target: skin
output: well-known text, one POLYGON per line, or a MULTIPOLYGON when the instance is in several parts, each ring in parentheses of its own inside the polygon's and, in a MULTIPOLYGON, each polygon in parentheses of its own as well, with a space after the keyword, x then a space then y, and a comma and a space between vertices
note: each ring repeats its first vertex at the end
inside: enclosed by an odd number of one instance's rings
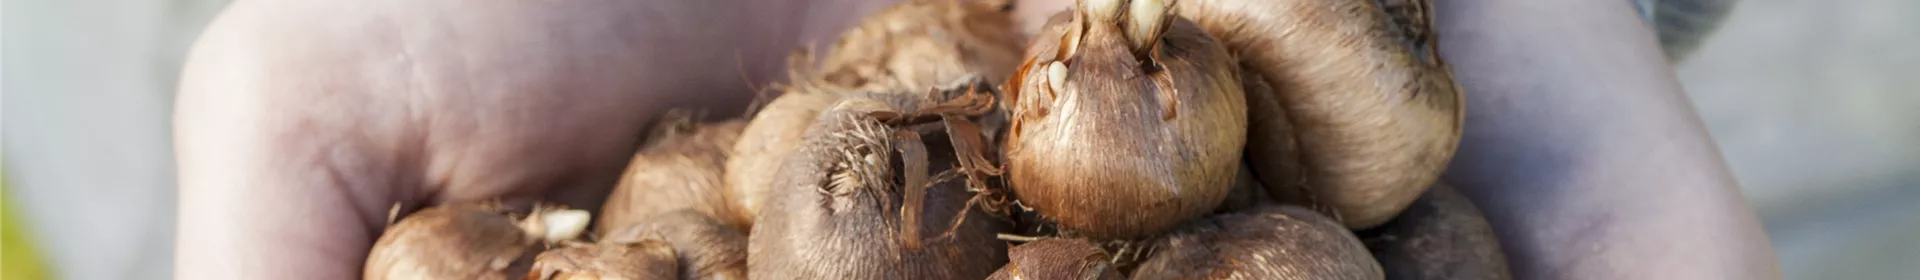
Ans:
MULTIPOLYGON (((806 42, 823 42, 884 1, 409 1, 240 1, 231 4, 204 32, 191 53, 179 89, 175 120, 180 192, 176 279, 355 279, 394 202, 411 211, 422 204, 496 197, 557 200, 582 209, 599 209, 592 198, 606 194, 639 143, 639 130, 667 107, 723 104, 714 115, 730 116, 752 98, 754 88, 779 79, 786 53, 806 42)), ((1624 1, 1447 0, 1437 3, 1436 21, 1443 53, 1468 97, 1464 139, 1444 179, 1467 187, 1460 190, 1484 208, 1519 279, 1772 279, 1780 276, 1765 236, 1647 30, 1624 1)), ((1072 1, 1026 1, 1015 12, 1033 26, 1072 1)))
POLYGON ((1436 13, 1442 53, 1455 68, 1456 80, 1469 95, 1462 144, 1443 180, 1452 183, 1482 207, 1499 238, 1518 279, 1779 279, 1778 265, 1755 212, 1747 205, 1716 147, 1661 54, 1652 31, 1639 22, 1627 1, 1592 0, 1566 1, 1482 0, 1478 1, 1440 1, 1436 13))
POLYGON ((395 202, 404 205, 403 213, 425 204, 499 197, 511 200, 554 200, 581 209, 596 209, 637 147, 642 129, 667 107, 714 105, 713 116, 734 116, 752 98, 754 88, 779 78, 786 55, 804 42, 825 42, 855 18, 830 14, 871 12, 882 3, 853 1, 453 1, 316 1, 260 2, 234 1, 201 35, 184 70, 175 115, 180 194, 176 277, 186 279, 354 279, 395 202))

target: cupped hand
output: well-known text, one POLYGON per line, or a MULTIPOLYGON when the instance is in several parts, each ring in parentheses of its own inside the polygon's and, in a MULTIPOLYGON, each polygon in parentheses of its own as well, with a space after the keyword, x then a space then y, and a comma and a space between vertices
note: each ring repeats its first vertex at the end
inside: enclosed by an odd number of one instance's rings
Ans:
POLYGON ((865 13, 881 1, 456 1, 236 1, 211 24, 194 47, 180 85, 175 118, 180 190, 176 277, 183 279, 357 279, 365 254, 382 229, 394 204, 409 209, 443 202, 503 199, 512 202, 549 201, 595 210, 640 141, 643 128, 667 107, 705 108, 714 117, 735 116, 764 84, 779 78, 787 53, 807 42, 828 38, 857 17, 819 15, 865 13))
MULTIPOLYGON (((209 26, 192 51, 180 85, 174 119, 180 190, 176 279, 353 279, 396 203, 410 209, 438 203, 499 198, 516 202, 552 201, 593 210, 615 181, 649 121, 668 107, 708 108, 711 117, 736 116, 759 88, 779 78, 788 52, 807 43, 824 43, 860 16, 885 5, 886 0, 522 1, 502 0, 334 1, 239 1, 232 4, 209 26)), ((1466 135, 1448 178, 1485 208, 1520 278, 1703 276, 1779 277, 1762 232, 1678 89, 1646 30, 1632 18, 1626 1, 1570 1, 1463 0, 1438 2, 1442 48, 1467 92, 1466 135)), ((1018 1, 1016 15, 1036 24, 1071 0, 1018 1)))

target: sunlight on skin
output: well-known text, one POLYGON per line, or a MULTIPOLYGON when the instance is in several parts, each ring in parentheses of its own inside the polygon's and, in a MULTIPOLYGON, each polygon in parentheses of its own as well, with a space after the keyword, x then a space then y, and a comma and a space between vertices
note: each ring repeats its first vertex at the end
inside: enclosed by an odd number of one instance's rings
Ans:
MULTIPOLYGON (((665 107, 716 105, 715 117, 735 116, 764 84, 781 79, 787 53, 806 44, 825 44, 857 18, 886 4, 877 0, 757 1, 392 1, 343 1, 234 2, 206 29, 189 56, 174 112, 180 191, 176 278, 190 279, 355 279, 368 249, 397 201, 411 210, 429 203, 497 197, 552 200, 580 209, 596 209, 640 140, 639 129, 665 107)), ((1449 0, 1438 7, 1439 37, 1469 100, 1466 136, 1447 179, 1486 207, 1521 278, 1777 278, 1766 240, 1651 39, 1624 1, 1449 0)), ((1019 1, 1015 12, 1032 31, 1072 0, 1019 1)))

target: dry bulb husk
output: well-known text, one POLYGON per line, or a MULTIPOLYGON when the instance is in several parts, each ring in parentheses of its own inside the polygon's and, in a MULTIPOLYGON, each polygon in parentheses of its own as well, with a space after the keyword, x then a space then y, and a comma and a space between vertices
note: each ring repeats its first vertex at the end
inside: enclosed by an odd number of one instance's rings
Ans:
MULTIPOLYGON (((731 224, 751 224, 752 220, 764 206, 775 169, 798 148, 802 133, 826 107, 851 94, 920 93, 961 80, 986 79, 991 83, 1008 76, 1019 63, 1021 38, 1013 28, 1006 2, 974 1, 912 0, 899 3, 867 17, 846 32, 823 57, 816 62, 810 53, 802 52, 789 60, 789 84, 785 85, 785 93, 762 108, 754 117, 733 150, 735 157, 726 166, 728 195, 737 203, 735 214, 725 218, 731 224)), ((987 119, 981 125, 986 132, 998 129, 998 120, 987 119)))
POLYGON ((696 111, 672 110, 653 127, 601 210, 590 241, 579 239, 591 218, 584 211, 542 206, 523 214, 492 203, 458 203, 427 208, 390 224, 367 257, 366 279, 1311 279, 1510 279, 1510 272, 1484 216, 1463 196, 1435 182, 1459 142, 1462 96, 1436 49, 1426 0, 1078 0, 1072 10, 1055 16, 1030 41, 1015 30, 1008 1, 906 0, 862 19, 816 58, 811 49, 795 52, 779 94, 744 120, 702 122, 696 111))
POLYGON ((663 241, 672 247, 679 272, 677 279, 689 280, 706 279, 746 279, 747 238, 745 234, 724 225, 713 218, 693 210, 681 210, 651 217, 640 223, 614 231, 608 235, 603 235, 599 243, 631 243, 647 241, 663 241))
MULTIPOLYGON (((686 111, 669 112, 653 129, 647 145, 637 152, 601 210, 594 232, 603 237, 615 230, 643 222, 646 218, 683 209, 691 209, 709 217, 734 217, 735 206, 726 196, 723 171, 732 149, 746 126, 744 121, 729 121, 714 123, 699 123, 693 113, 686 111)), ((740 230, 746 230, 747 223, 730 225, 740 230)))
POLYGON ((531 280, 587 280, 610 279, 647 280, 662 280, 679 279, 678 265, 673 248, 665 242, 654 240, 645 240, 640 242, 622 243, 568 243, 540 254, 537 258, 530 272, 524 279, 531 280))
POLYGON ((524 218, 520 218, 494 203, 458 203, 427 208, 411 214, 388 226, 369 253, 363 275, 366 279, 513 279, 524 274, 541 245, 571 240, 583 232, 589 220, 585 211, 550 207, 539 207, 524 218))
POLYGON ((1259 177, 1275 195, 1305 192, 1310 198, 1282 197, 1286 200, 1324 203, 1337 211, 1341 222, 1351 228, 1367 228, 1385 222, 1414 200, 1443 171, 1459 140, 1464 102, 1444 62, 1439 58, 1428 22, 1428 0, 1392 1, 1384 6, 1373 1, 1306 0, 1302 1, 1262 0, 1180 0, 1173 11, 1196 22, 1240 58, 1245 74, 1257 76, 1270 90, 1249 90, 1249 158, 1259 177))
POLYGON ((1084 240, 1060 238, 1051 238, 1019 245, 1009 249, 1010 262, 986 279, 995 280, 1028 279, 1033 280, 1126 279, 1112 263, 1110 255, 1098 245, 1084 240))
POLYGON ((990 83, 998 84, 1000 79, 1010 76, 1020 61, 1023 39, 1014 29, 1009 2, 934 0, 909 0, 898 3, 864 18, 855 26, 846 31, 819 62, 821 78, 825 83, 855 91, 870 92, 914 92, 946 85, 954 80, 974 76, 986 77, 990 83))
POLYGON ((1362 239, 1385 270, 1387 279, 1427 280, 1452 279, 1476 279, 1499 280, 1512 279, 1511 272, 1492 229, 1480 212, 1469 199, 1448 186, 1438 183, 1399 216, 1377 228, 1359 233, 1362 239))
POLYGON ((1309 209, 1288 205, 1277 205, 1220 215, 1186 224, 1176 231, 1152 241, 1149 257, 1133 271, 1133 279, 1383 279, 1382 269, 1358 239, 1335 221, 1309 209))
POLYGON ((725 164, 724 172, 726 187, 724 194, 731 204, 730 214, 719 217, 729 224, 747 230, 752 228, 755 217, 767 201, 774 176, 774 170, 778 170, 783 160, 800 147, 802 134, 822 110, 841 98, 840 94, 796 89, 781 95, 760 109, 743 130, 738 141, 733 146, 731 156, 725 164))
POLYGON ((1006 178, 1022 203, 1071 233, 1097 239, 1122 239, 1150 236, 1211 211, 1226 198, 1238 167, 1246 138, 1246 109, 1237 67, 1226 49, 1188 20, 1169 15, 1160 1, 1083 0, 1067 21, 1056 21, 1035 39, 1022 70, 1009 82, 1006 103, 1011 121, 1005 143, 1006 178))
MULTIPOLYGON (((1004 220, 975 209, 985 185, 967 178, 987 167, 966 163, 991 147, 981 146, 979 129, 967 129, 972 119, 986 112, 992 102, 990 95, 969 93, 939 100, 928 96, 954 96, 933 92, 926 95, 904 94, 865 94, 844 99, 820 115, 808 130, 802 147, 779 168, 765 211, 761 211, 749 238, 749 277, 755 279, 982 279, 1006 262, 1005 245, 993 236, 1010 228, 1004 220)), ((967 84, 965 91, 980 90, 978 86, 967 84)))

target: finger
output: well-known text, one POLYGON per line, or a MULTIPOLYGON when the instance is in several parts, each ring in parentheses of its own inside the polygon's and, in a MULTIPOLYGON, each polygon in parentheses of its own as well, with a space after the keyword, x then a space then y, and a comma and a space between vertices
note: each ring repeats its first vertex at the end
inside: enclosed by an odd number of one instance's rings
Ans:
POLYGON ((1073 4, 1075 0, 1014 0, 1014 16, 1018 25, 1025 34, 1038 34, 1038 30, 1045 24, 1049 17, 1055 14, 1069 9, 1073 4))
MULTIPOLYGON (((183 279, 356 279, 366 250, 377 236, 384 214, 374 210, 414 190, 391 187, 412 185, 403 174, 411 171, 398 166, 399 154, 379 152, 399 150, 399 143, 380 141, 400 132, 393 122, 364 123, 345 116, 398 112, 397 103, 365 102, 350 105, 342 100, 357 99, 368 90, 400 84, 390 78, 362 79, 353 71, 305 71, 346 55, 289 57, 278 52, 306 52, 312 42, 287 41, 289 36, 267 39, 257 24, 277 15, 260 12, 256 2, 239 2, 217 20, 198 43, 184 72, 176 106, 175 129, 180 186, 179 220, 175 277, 183 279), (351 78, 364 88, 319 90, 320 81, 351 78), (360 133, 330 133, 345 130, 360 133)), ((377 115, 365 120, 400 120, 394 115, 377 115)))
POLYGON ((641 126, 662 107, 743 104, 754 86, 773 76, 752 73, 776 73, 797 36, 752 24, 781 25, 775 18, 795 8, 783 1, 757 6, 734 2, 630 1, 423 1, 237 2, 220 16, 198 41, 182 80, 176 118, 181 191, 178 277, 198 279, 337 279, 353 277, 393 203, 484 199, 498 197, 540 197, 570 201, 589 208, 605 194, 638 140, 641 126))
POLYGON ((1634 16, 1627 1, 1542 1, 1464 0, 1437 2, 1437 24, 1443 55, 1451 62, 1467 102, 1464 138, 1445 178, 1482 206, 1499 237, 1518 278, 1585 279, 1617 278, 1724 279, 1779 279, 1777 267, 1755 213, 1746 204, 1700 121, 1689 106, 1650 31, 1634 16))

